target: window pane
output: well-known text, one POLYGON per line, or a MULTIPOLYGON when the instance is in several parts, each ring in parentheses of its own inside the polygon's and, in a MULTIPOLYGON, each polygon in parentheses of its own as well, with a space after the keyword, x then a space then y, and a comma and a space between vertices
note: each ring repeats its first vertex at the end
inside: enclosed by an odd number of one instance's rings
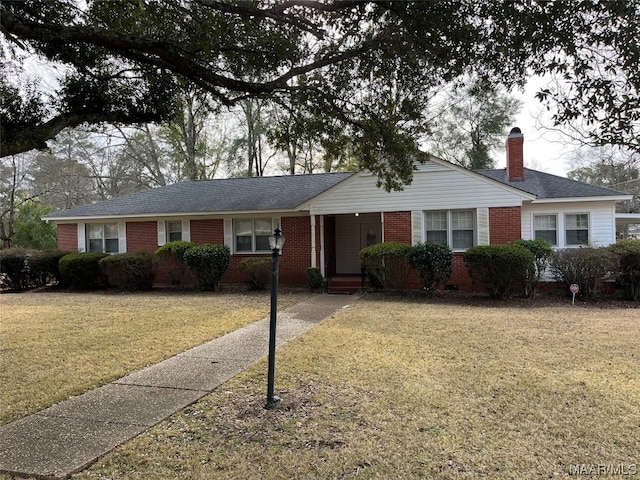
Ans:
POLYGON ((103 237, 103 225, 101 224, 92 224, 88 225, 88 238, 91 239, 102 239, 103 237))
POLYGON ((118 240, 117 238, 115 239, 106 239, 105 242, 105 252, 108 253, 118 253, 118 240))
POLYGON ((535 233, 535 239, 542 239, 547 241, 553 245, 557 245, 557 234, 556 230, 536 230, 535 233))
POLYGON ((538 215, 534 217, 534 230, 553 230, 557 229, 557 220, 556 215, 538 215))
POLYGON ((447 232, 445 231, 427 231, 426 234, 426 240, 429 242, 447 244, 447 232))
POLYGON ((465 249, 473 247, 474 230, 453 230, 452 233, 452 249, 465 249))
POLYGON ((588 242, 588 230, 567 230, 566 235, 566 239, 567 245, 586 245, 588 242))
POLYGON ((102 239, 89 239, 89 245, 88 243, 89 250, 87 251, 92 252, 102 252, 103 250, 103 246, 102 239))
POLYGON ((588 214, 567 214, 566 219, 566 229, 588 229, 588 214))
POLYGON ((446 230, 447 228, 446 212, 442 211, 437 211, 433 212, 426 212, 426 227, 427 231, 434 230, 446 230))
POLYGON ((461 229, 474 229, 474 218, 473 211, 468 210, 464 211, 460 210, 456 212, 455 210, 451 212, 451 226, 452 230, 461 229))
POLYGON ((168 238, 169 240, 169 242, 178 241, 182 240, 182 232, 180 231, 176 232, 169 232, 168 238))
POLYGON ((259 235, 261 236, 256 235, 256 251, 270 251, 270 247, 268 238, 270 237, 267 235, 259 235))
POLYGON ((251 236, 252 234, 253 224, 252 220, 235 220, 235 230, 236 236, 251 236))
POLYGON ((250 236, 236 236, 236 251, 241 252, 251 252, 252 250, 252 237, 250 236))
POLYGON ((105 231, 105 239, 113 238, 117 239, 118 237, 118 227, 117 223, 112 223, 114 224, 106 224, 104 225, 105 231))
MULTIPOLYGON (((255 219, 255 236, 262 235, 266 235, 267 237, 273 233, 271 220, 259 219, 255 219)), ((268 242, 267 245, 268 247, 268 242)))

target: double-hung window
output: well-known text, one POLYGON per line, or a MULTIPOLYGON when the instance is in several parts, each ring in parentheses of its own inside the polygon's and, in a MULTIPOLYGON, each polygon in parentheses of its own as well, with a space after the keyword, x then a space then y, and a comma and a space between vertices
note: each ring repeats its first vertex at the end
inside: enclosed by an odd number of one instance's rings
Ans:
POLYGON ((234 220, 235 253, 242 253, 270 252, 268 236, 272 235, 272 223, 271 219, 259 219, 240 219, 234 220))
POLYGON ((104 224, 87 224, 87 239, 88 251, 93 252, 118 253, 119 249, 118 230, 118 223, 106 223, 104 224))
POLYGON ((541 239, 545 240, 554 246, 558 245, 557 232, 557 215, 553 214, 543 214, 539 215, 534 215, 534 239, 541 239))
POLYGON ((425 212, 426 233, 426 241, 447 244, 454 250, 464 250, 473 247, 475 243, 476 231, 475 210, 443 210, 439 211, 429 211, 425 212))
POLYGON ((566 245, 585 245, 589 243, 589 215, 585 213, 579 214, 565 214, 565 227, 566 245))
POLYGON ((182 240, 182 221, 167 221, 166 224, 166 237, 168 242, 178 241, 182 240))

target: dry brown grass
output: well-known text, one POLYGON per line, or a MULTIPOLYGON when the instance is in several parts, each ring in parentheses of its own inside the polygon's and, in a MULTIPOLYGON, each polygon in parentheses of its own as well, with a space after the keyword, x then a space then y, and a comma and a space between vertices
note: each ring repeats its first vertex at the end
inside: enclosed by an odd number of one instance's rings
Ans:
MULTIPOLYGON (((30 293, 0 295, 0 424, 37 411, 53 403, 118 378, 130 372, 161 360, 268 315, 269 293, 192 293, 160 292, 133 294, 99 293, 67 293, 39 291, 30 293)), ((280 295, 279 307, 285 308, 307 297, 307 293, 284 293, 280 295)))
POLYGON ((638 472, 640 436, 640 309, 555 306, 523 308, 516 304, 452 305, 443 303, 366 297, 277 352, 276 393, 284 399, 274 410, 264 411, 266 362, 257 364, 210 395, 107 456, 76 478, 300 479, 315 478, 548 478, 573 474, 577 468, 606 468, 638 472))

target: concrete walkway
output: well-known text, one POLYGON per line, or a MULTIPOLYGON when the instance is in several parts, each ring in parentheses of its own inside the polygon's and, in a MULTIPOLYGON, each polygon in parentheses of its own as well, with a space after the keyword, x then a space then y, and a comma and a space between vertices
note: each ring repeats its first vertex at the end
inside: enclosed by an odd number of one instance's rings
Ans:
MULTIPOLYGON (((111 383, 60 403, 38 413, 0 427, 0 472, 42 478, 66 478, 84 469, 120 444, 138 435, 183 408, 193 403, 268 354, 269 316, 241 329, 177 355, 164 361, 128 375, 111 383)), ((353 295, 317 295, 277 314, 277 346, 283 345, 341 309, 354 302, 358 297, 353 295)), ((277 386, 277 364, 276 360, 276 390, 277 386)), ((265 370, 265 398, 266 394, 266 374, 265 370)))

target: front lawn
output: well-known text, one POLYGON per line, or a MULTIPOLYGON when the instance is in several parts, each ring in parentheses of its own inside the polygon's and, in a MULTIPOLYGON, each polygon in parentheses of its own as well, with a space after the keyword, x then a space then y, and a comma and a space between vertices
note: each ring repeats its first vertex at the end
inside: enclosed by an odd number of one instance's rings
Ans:
MULTIPOLYGON (((69 293, 45 291, 34 291, 17 294, 0 294, 0 424, 34 413, 54 403, 115 379, 229 332, 269 314, 269 293, 211 293, 161 292, 125 294, 99 292, 89 293, 69 293)), ((308 293, 280 293, 279 308, 285 308, 308 297, 308 293)))
POLYGON ((114 451, 74 478, 304 479, 361 478, 548 478, 609 473, 638 473, 640 465, 640 308, 608 308, 520 303, 447 304, 439 301, 384 299, 367 296, 277 352, 276 392, 283 400, 274 410, 264 410, 266 360, 259 363, 198 402, 114 451))

